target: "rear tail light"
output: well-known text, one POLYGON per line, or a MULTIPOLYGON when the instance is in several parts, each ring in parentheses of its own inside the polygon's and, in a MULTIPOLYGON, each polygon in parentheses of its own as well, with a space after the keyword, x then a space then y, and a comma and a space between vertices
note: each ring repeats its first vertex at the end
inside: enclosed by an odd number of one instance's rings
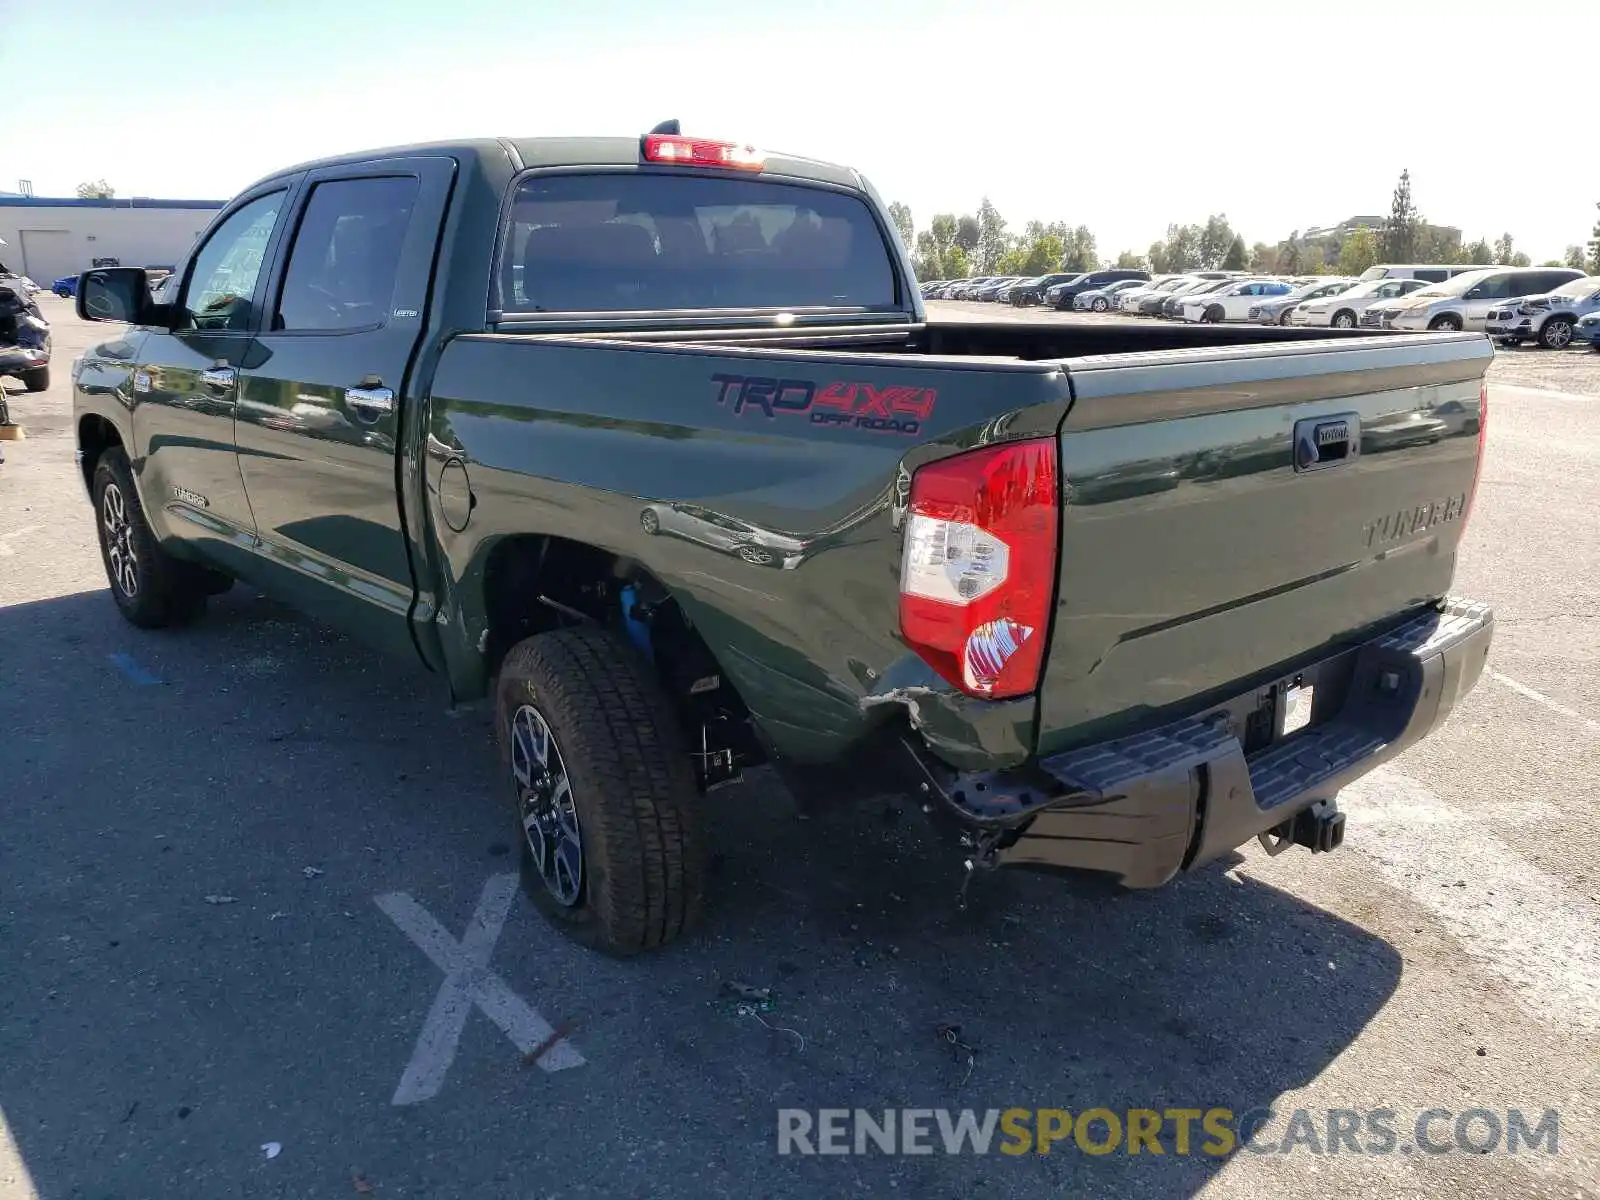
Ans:
POLYGON ((923 466, 912 477, 902 561, 899 610, 902 638, 947 681, 974 697, 997 699, 1025 695, 1038 688, 1055 585, 1058 550, 1059 474, 1057 441, 1051 437, 982 448, 923 466))
POLYGON ((760 171, 764 168, 764 153, 751 146, 670 134, 649 134, 644 137, 643 152, 645 161, 654 163, 760 171))

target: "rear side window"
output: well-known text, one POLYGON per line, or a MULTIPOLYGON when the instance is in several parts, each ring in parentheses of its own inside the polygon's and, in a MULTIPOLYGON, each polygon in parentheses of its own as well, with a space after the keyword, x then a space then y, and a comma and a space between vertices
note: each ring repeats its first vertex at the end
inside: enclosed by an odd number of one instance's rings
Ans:
POLYGON ((1442 282, 1449 277, 1449 272, 1443 269, 1418 268, 1412 272, 1413 277, 1419 279, 1431 282, 1442 282))
POLYGON ((378 177, 321 182, 313 188, 291 251, 273 327, 278 330, 337 331, 374 327, 383 324, 396 281, 400 253, 418 188, 416 177, 378 177))
POLYGON ((868 205, 858 197, 821 188, 761 180, 643 172, 531 176, 517 183, 502 241, 498 284, 501 310, 507 313, 647 311, 696 309, 893 308, 897 303, 895 272, 889 249, 868 205))

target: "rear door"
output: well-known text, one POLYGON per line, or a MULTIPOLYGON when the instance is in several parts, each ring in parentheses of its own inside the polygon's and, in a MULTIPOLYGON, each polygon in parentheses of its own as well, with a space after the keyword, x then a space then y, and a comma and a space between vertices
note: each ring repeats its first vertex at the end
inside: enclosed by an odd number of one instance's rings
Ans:
POLYGON ((1222 697, 1281 665, 1342 643, 1443 595, 1449 587, 1476 470, 1482 380, 1494 350, 1486 338, 1291 343, 1135 354, 1064 360, 1075 398, 1061 431, 1064 496, 1058 598, 1040 704, 1041 754, 1180 716, 1195 697, 1222 697))
POLYGON ((257 359, 242 371, 236 429, 239 467, 256 521, 269 588, 287 600, 347 627, 363 630, 374 643, 394 649, 411 644, 407 620, 413 589, 396 480, 396 456, 408 370, 420 339, 440 226, 456 168, 449 158, 387 160, 314 172, 306 177, 270 292, 270 316, 259 333, 257 359))

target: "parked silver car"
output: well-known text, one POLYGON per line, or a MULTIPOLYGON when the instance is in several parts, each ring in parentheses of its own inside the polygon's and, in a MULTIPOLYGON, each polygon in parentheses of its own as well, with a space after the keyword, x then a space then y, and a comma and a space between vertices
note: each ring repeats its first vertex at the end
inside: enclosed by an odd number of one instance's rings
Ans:
POLYGON ((1534 340, 1547 349, 1562 349, 1571 343, 1579 320, 1591 313, 1600 312, 1600 275, 1576 278, 1547 294, 1533 296, 1490 310, 1485 322, 1485 333, 1508 345, 1515 345, 1525 340, 1534 340))
POLYGON ((1299 304, 1332 296, 1353 287, 1358 281, 1352 277, 1321 278, 1305 284, 1287 295, 1279 297, 1263 297, 1260 302, 1251 306, 1247 315, 1248 320, 1264 324, 1285 325, 1289 323, 1290 315, 1299 304))

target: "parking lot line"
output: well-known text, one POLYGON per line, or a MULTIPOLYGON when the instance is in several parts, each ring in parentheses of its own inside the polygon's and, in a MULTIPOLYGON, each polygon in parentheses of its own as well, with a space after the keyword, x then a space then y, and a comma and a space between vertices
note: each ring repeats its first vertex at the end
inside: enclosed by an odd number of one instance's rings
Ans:
POLYGON ((491 970, 490 960, 519 886, 517 873, 500 873, 487 879, 478 905, 459 943, 413 897, 402 891, 375 896, 375 902, 446 976, 428 1013, 411 1058, 390 1102, 397 1107, 422 1102, 439 1093, 454 1058, 465 1023, 476 1006, 526 1055, 547 1046, 536 1062, 543 1071, 555 1071, 583 1065, 586 1060, 570 1042, 556 1038, 556 1030, 491 970))
POLYGON ((1600 732, 1600 721, 1589 718, 1542 693, 1492 669, 1485 668, 1484 674, 1491 679, 1558 714, 1584 725, 1592 731, 1600 732))

